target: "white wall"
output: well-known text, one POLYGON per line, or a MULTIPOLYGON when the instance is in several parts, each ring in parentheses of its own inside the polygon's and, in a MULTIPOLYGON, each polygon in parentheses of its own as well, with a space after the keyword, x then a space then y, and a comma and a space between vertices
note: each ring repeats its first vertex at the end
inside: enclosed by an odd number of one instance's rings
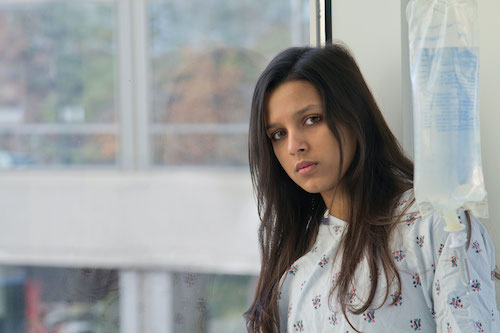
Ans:
MULTIPOLYGON (((411 116, 408 112, 409 98, 408 94, 407 65, 407 53, 405 49, 406 20, 403 16, 408 0, 394 1, 360 1, 339 0, 332 1, 333 27, 333 38, 342 40, 351 48, 370 87, 389 125, 410 156, 413 152, 412 141, 411 116)), ((489 196, 489 204, 490 218, 483 220, 496 246, 497 263, 500 263, 500 131, 497 127, 500 123, 500 21, 497 16, 500 11, 500 0, 479 0, 480 53, 480 104, 482 155, 485 181, 489 196)), ((497 299, 500 305, 500 283, 497 283, 497 299)))
MULTIPOLYGON (((480 49, 480 109, 482 156, 484 176, 489 198, 489 210, 490 218, 483 221, 495 243, 497 262, 500 268, 500 133, 498 125, 500 124, 500 21, 498 17, 500 10, 500 0, 479 0, 479 9, 480 49)), ((496 288, 497 294, 497 302, 500 306, 500 284, 497 280, 496 288)))
POLYGON ((401 39, 400 6, 396 1, 363 1, 340 0, 332 2, 332 19, 333 39, 345 42, 352 52, 380 108, 384 114, 386 120, 396 137, 402 141, 403 134, 401 104, 401 39))

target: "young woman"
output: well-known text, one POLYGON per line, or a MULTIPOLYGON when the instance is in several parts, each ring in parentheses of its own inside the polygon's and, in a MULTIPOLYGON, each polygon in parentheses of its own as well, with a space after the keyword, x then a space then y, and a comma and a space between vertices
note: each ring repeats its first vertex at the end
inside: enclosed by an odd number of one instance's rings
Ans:
POLYGON ((262 258, 261 271, 253 303, 245 315, 249 332, 500 332, 500 324, 494 292, 495 261, 493 245, 485 229, 468 211, 460 215, 461 222, 467 224, 468 242, 463 248, 449 248, 449 233, 443 231, 446 222, 438 215, 420 216, 413 195, 413 164, 405 155, 386 123, 354 60, 345 47, 337 44, 318 48, 291 48, 284 51, 271 61, 258 80, 253 97, 250 123, 249 144, 250 168, 261 220, 259 235, 262 258))

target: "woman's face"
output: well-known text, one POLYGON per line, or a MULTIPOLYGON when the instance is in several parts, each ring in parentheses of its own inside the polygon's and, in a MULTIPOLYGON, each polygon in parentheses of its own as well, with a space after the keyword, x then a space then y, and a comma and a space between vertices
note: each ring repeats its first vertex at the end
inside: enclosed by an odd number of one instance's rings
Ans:
MULTIPOLYGON (((266 127, 268 136, 271 140, 274 152, 283 169, 296 184, 309 193, 321 193, 324 199, 331 196, 339 180, 340 154, 338 142, 328 126, 324 116, 324 109, 321 97, 316 88, 309 81, 297 80, 283 83, 274 90, 267 100, 266 127)), ((351 163, 355 152, 356 143, 345 128, 339 126, 338 129, 341 135, 344 160, 341 173, 342 178, 351 163)))

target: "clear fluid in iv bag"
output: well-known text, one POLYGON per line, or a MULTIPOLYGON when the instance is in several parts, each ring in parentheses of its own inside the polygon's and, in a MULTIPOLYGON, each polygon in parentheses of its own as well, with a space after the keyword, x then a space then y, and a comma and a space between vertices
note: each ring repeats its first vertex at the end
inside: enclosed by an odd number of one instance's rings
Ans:
POLYGON ((415 66, 412 69, 415 133, 415 193, 419 200, 420 207, 423 212, 434 209, 441 211, 462 208, 464 203, 484 200, 486 196, 484 185, 481 162, 478 107, 479 97, 479 61, 477 49, 464 47, 443 47, 441 48, 426 48, 421 50, 415 66))

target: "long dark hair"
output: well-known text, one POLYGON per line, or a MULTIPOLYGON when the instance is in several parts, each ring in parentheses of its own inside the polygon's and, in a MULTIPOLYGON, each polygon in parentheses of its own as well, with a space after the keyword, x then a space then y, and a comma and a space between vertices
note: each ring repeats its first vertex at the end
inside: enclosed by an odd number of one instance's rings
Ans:
POLYGON ((248 331, 253 332, 273 332, 279 329, 277 297, 281 277, 294 262, 308 251, 314 242, 326 207, 319 193, 308 193, 293 182, 281 166, 274 154, 265 126, 266 102, 271 93, 282 83, 294 80, 305 80, 315 86, 322 99, 325 120, 339 143, 341 164, 344 159, 338 125, 346 127, 357 141, 355 156, 346 173, 337 185, 345 189, 350 201, 350 219, 344 234, 341 249, 341 276, 331 289, 330 296, 337 290, 337 300, 343 312, 362 313, 370 306, 374 298, 379 277, 376 273, 381 267, 388 286, 394 279, 401 290, 401 280, 390 250, 389 239, 394 226, 394 210, 399 196, 413 186, 413 163, 407 157, 386 123, 355 61, 346 47, 339 44, 332 44, 322 47, 297 47, 286 49, 273 59, 258 79, 252 101, 249 134, 249 163, 260 219, 259 239, 262 258, 260 274, 253 303, 245 315, 248 331), (363 256, 367 260, 372 278, 367 302, 356 309, 349 305, 345 301, 359 262, 363 256))

